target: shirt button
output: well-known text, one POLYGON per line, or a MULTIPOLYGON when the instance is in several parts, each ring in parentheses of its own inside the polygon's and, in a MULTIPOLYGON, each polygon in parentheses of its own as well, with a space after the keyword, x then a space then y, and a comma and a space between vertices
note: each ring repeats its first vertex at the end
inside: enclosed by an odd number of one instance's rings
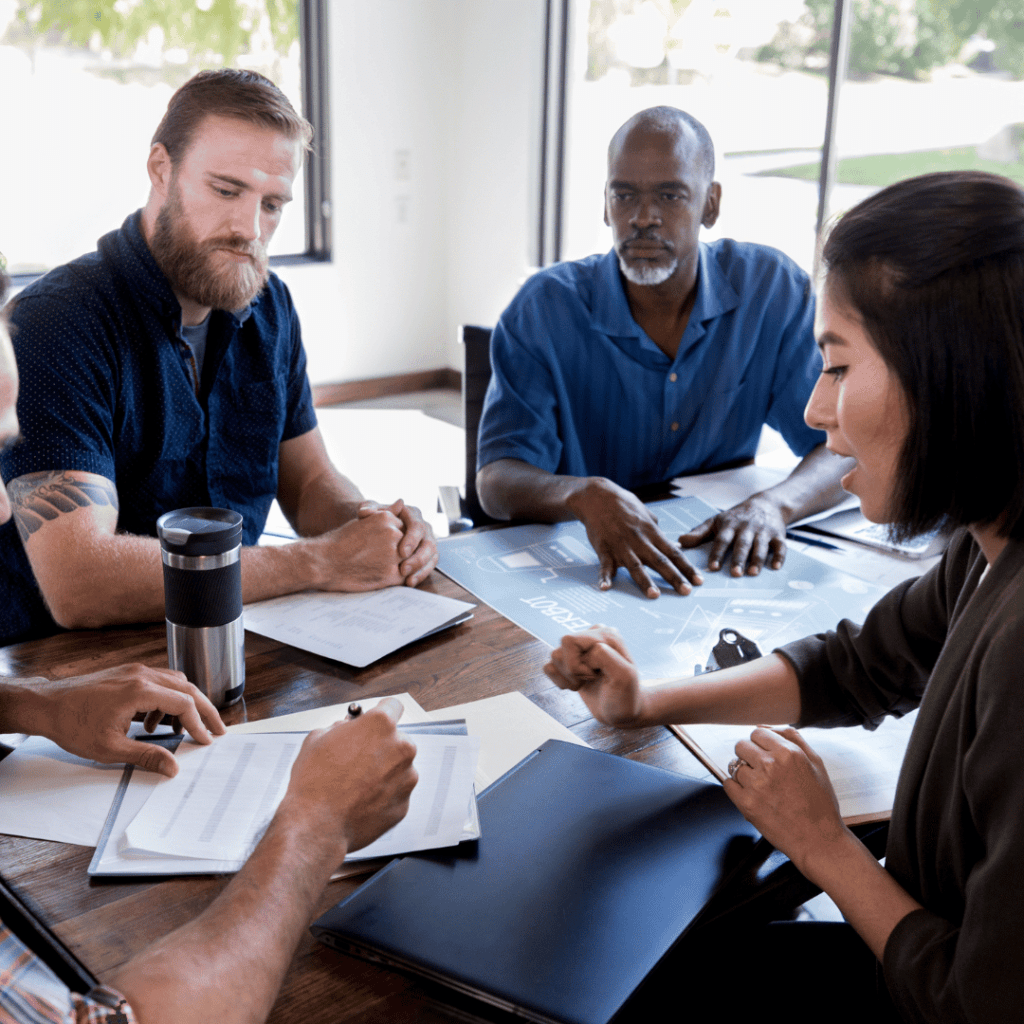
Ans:
POLYGON ((671 429, 672 431, 676 431, 680 428, 678 422, 673 422, 671 425, 671 429))
POLYGON ((677 374, 672 372, 669 376, 669 381, 673 383, 677 382, 677 374))

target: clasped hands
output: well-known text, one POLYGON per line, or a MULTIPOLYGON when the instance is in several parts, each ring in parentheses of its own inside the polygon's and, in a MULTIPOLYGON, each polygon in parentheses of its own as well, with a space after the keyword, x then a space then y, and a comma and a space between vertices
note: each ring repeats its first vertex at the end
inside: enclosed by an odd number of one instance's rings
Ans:
MULTIPOLYGON (((744 762, 724 784, 725 791, 747 820, 802 870, 814 854, 850 837, 839 813, 838 802, 821 759, 795 728, 760 726, 735 746, 736 754, 744 762)), ((607 725, 623 728, 638 728, 676 721, 695 721, 686 716, 687 690, 696 684, 685 680, 667 687, 645 688, 640 683, 637 669, 618 631, 598 625, 589 630, 564 637, 543 670, 558 687, 577 691, 595 718, 607 725)), ((712 680, 717 673, 700 679, 712 680)))
POLYGON ((600 559, 600 588, 609 589, 619 567, 625 568, 641 591, 649 598, 657 598, 660 592, 646 570, 653 569, 680 594, 685 595, 704 580, 682 552, 712 540, 708 558, 708 571, 717 571, 722 565, 728 550, 732 548, 730 573, 735 577, 758 574, 766 563, 775 570, 784 563, 786 524, 779 506, 766 495, 755 495, 733 508, 713 516, 679 538, 675 545, 659 529, 657 516, 632 493, 607 480, 595 481, 581 493, 573 510, 584 524, 590 542, 600 559))
POLYGON ((398 499, 388 506, 374 501, 361 501, 355 509, 356 517, 310 541, 322 556, 316 580, 317 589, 356 592, 403 584, 414 587, 424 581, 437 564, 438 552, 431 528, 423 519, 418 509, 398 499))

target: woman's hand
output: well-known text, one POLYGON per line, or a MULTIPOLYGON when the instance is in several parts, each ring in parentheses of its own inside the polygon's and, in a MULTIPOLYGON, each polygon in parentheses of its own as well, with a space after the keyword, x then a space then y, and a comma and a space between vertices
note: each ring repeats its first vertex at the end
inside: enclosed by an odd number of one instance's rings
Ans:
POLYGON ((545 674, 560 688, 578 691, 593 715, 604 724, 624 728, 639 727, 646 724, 647 698, 640 686, 637 670, 617 630, 608 627, 596 626, 584 632, 563 637, 561 647, 552 652, 551 659, 544 667, 545 674))
POLYGON ((754 730, 750 739, 737 742, 735 750, 742 762, 724 785, 727 793, 746 818, 778 849, 787 855, 806 876, 809 866, 837 845, 855 839, 842 822, 838 802, 822 761, 796 729, 788 726, 775 728, 760 727, 754 730))
POLYGON ((724 789, 743 814, 776 848, 785 853, 806 878, 827 892, 880 961, 890 935, 901 919, 920 907, 842 822, 836 798, 821 759, 793 727, 770 728, 758 727, 748 739, 736 744, 736 753, 744 762, 735 771, 735 779, 725 780, 724 789))

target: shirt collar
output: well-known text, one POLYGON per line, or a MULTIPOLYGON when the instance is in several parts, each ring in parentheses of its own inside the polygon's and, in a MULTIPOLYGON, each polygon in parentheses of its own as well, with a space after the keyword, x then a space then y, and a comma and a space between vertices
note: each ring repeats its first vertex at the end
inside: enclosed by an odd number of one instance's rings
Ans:
MULTIPOLYGON (((597 277, 597 293, 594 298, 594 326, 603 333, 617 337, 641 337, 643 332, 632 317, 619 270, 618 258, 613 248, 600 262, 597 277)), ((690 316, 690 323, 694 324, 714 319, 735 308, 740 304, 740 297, 722 271, 705 243, 699 243, 698 259, 699 263, 694 306, 690 316)))
POLYGON ((697 293, 690 319, 691 323, 703 322, 713 319, 738 307, 740 303, 740 297, 721 269, 707 244, 699 242, 699 266, 697 282, 697 293))

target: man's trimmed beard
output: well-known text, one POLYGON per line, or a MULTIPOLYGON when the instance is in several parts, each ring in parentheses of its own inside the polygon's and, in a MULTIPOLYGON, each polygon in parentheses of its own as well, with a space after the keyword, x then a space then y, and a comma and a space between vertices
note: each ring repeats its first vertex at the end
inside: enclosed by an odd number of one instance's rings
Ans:
POLYGON ((187 223, 176 178, 172 178, 168 199, 158 213, 150 248, 157 263, 168 279, 175 293, 201 306, 233 312, 245 308, 262 290, 268 280, 269 266, 265 246, 259 241, 250 241, 236 235, 211 238, 199 243, 187 223), (226 266, 214 254, 223 249, 246 254, 251 260, 243 262, 230 261, 226 266))
POLYGON ((678 258, 674 257, 668 264, 657 266, 647 264, 629 265, 619 253, 618 257, 620 270, 625 278, 635 285, 648 286, 658 285, 668 280, 676 270, 678 265, 678 258))

